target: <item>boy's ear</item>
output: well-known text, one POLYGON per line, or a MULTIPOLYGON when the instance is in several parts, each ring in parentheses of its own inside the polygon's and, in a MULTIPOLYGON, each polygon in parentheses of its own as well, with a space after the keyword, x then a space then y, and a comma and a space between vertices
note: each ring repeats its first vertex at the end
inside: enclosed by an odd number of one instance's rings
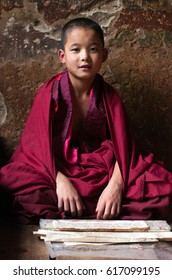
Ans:
POLYGON ((102 61, 105 62, 108 56, 108 49, 106 48, 103 49, 103 54, 102 61))
POLYGON ((61 49, 59 49, 58 52, 58 56, 60 60, 64 65, 65 62, 65 54, 63 50, 61 49))

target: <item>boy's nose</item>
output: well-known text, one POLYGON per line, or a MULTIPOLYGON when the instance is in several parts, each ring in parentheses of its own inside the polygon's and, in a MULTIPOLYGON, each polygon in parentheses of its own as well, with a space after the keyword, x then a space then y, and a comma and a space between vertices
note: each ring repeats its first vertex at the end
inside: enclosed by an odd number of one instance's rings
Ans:
POLYGON ((88 51, 87 50, 83 50, 81 53, 81 60, 87 60, 89 57, 88 51))

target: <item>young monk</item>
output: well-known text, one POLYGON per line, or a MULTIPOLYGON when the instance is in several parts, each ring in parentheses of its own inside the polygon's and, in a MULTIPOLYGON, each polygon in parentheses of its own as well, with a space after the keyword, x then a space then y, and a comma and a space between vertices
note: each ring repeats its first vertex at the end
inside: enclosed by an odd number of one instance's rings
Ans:
POLYGON ((61 48, 58 53, 60 60, 66 68, 63 72, 54 77, 47 83, 41 87, 37 94, 23 133, 20 144, 13 155, 8 165, 2 168, 0 172, 0 180, 1 186, 13 195, 13 211, 22 223, 37 223, 40 218, 70 218, 125 219, 167 219, 169 214, 170 198, 172 191, 172 174, 154 161, 152 154, 144 157, 137 151, 128 127, 124 109, 120 98, 112 87, 103 80, 102 76, 98 74, 102 64, 106 61, 108 53, 104 45, 103 31, 98 24, 88 18, 77 18, 68 22, 62 29, 61 48))

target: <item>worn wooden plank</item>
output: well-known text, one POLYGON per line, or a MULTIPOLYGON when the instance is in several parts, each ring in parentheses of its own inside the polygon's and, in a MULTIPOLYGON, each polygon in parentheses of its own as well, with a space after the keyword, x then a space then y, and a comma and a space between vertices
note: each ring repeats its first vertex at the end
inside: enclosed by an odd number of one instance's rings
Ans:
MULTIPOLYGON (((77 260, 86 259, 93 260, 91 259, 98 260, 106 260, 111 259, 122 260, 120 259, 129 260, 142 260, 151 259, 156 260, 162 257, 157 255, 155 251, 156 247, 155 246, 160 243, 152 243, 130 244, 120 244, 112 245, 96 246, 78 245, 77 247, 72 245, 70 246, 65 246, 64 243, 57 243, 45 242, 46 247, 49 254, 51 258, 55 258, 63 260, 77 260)), ((165 257, 170 259, 171 255, 169 252, 169 257, 166 251, 165 257)), ((159 251, 163 252, 162 250, 159 251)))
POLYGON ((146 223, 149 227, 149 231, 171 231, 171 226, 164 220, 147 220, 146 223))
POLYGON ((125 232, 98 232, 81 232, 63 231, 65 232, 59 231, 43 230, 39 229, 38 231, 34 231, 33 234, 38 235, 43 239, 48 238, 52 239, 52 240, 57 238, 66 240, 69 239, 87 237, 95 237, 111 238, 131 238, 131 240, 133 236, 134 238, 139 237, 145 237, 145 236, 149 238, 150 237, 161 238, 161 239, 165 238, 169 238, 169 240, 172 236, 172 232, 129 232, 131 233, 125 232))
POLYGON ((141 220, 95 220, 97 219, 90 220, 82 219, 84 220, 78 219, 68 219, 70 220, 64 219, 66 220, 58 219, 41 219, 40 222, 40 228, 43 229, 55 230, 66 231, 104 231, 102 232, 109 231, 122 232, 143 231, 170 231, 171 229, 170 225, 164 220, 149 220, 145 221, 141 220))
POLYGON ((40 237, 46 241, 57 242, 85 242, 85 243, 89 242, 98 243, 124 243, 145 242, 155 242, 159 240, 160 241, 172 241, 172 232, 134 232, 130 233, 124 232, 120 232, 120 234, 117 232, 79 232, 75 233, 75 231, 72 235, 70 232, 64 234, 60 231, 56 233, 50 233, 45 236, 40 237))
POLYGON ((85 220, 79 219, 68 219, 70 220, 57 219, 53 220, 49 219, 41 219, 40 222, 40 228, 43 229, 47 229, 65 231, 117 231, 119 232, 124 231, 128 232, 137 231, 147 231, 149 230, 149 226, 147 225, 145 221, 129 220, 121 221, 123 220, 89 220, 83 219, 85 220))

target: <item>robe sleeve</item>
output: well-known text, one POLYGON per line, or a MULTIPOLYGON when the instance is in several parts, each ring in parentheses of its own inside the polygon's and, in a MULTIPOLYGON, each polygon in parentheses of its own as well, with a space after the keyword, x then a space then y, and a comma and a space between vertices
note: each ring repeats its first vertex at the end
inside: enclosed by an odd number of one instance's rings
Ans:
POLYGON ((0 186, 14 194, 25 194, 37 189, 41 188, 51 188, 55 189, 55 181, 56 175, 53 155, 52 150, 51 121, 52 115, 50 110, 51 106, 51 91, 53 79, 51 81, 41 87, 35 97, 31 111, 27 120, 25 126, 20 143, 13 155, 9 163, 0 170, 0 186))

